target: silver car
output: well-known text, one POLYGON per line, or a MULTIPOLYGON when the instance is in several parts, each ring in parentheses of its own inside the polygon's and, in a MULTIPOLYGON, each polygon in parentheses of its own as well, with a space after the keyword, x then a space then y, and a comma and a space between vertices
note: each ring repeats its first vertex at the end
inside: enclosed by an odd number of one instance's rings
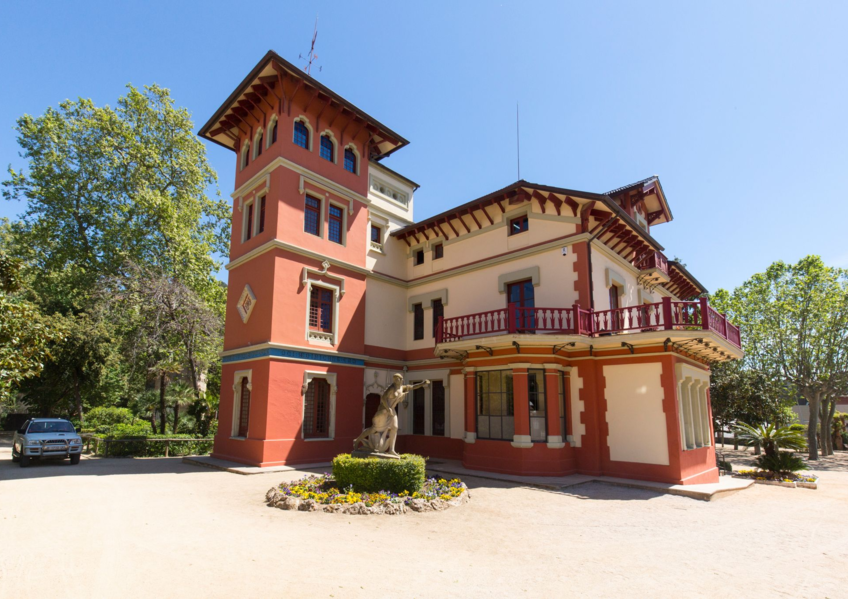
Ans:
POLYGON ((12 453, 12 460, 20 463, 20 467, 27 467, 33 458, 53 458, 62 459, 69 458, 71 464, 78 464, 82 453, 82 441, 69 420, 49 418, 34 418, 27 421, 16 432, 13 438, 12 453))

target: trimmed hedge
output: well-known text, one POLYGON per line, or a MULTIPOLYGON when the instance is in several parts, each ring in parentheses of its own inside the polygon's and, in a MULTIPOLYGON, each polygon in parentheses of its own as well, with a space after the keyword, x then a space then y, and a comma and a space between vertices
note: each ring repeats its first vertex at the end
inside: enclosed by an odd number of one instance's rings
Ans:
POLYGON ((93 439, 90 446, 93 453, 97 455, 105 455, 108 442, 108 457, 161 457, 165 455, 166 443, 160 441, 150 442, 159 439, 179 439, 170 441, 168 448, 169 456, 198 455, 206 455, 211 452, 214 440, 213 438, 200 438, 182 435, 153 435, 133 437, 127 436, 118 436, 94 435, 99 440, 98 444, 93 439))
POLYGON ((361 493, 371 493, 381 491, 385 491, 393 493, 401 493, 405 491, 409 493, 420 491, 426 479, 425 472, 425 459, 421 456, 413 454, 402 454, 400 459, 356 458, 348 454, 340 454, 333 459, 332 466, 333 477, 340 489, 346 489, 352 485, 354 490, 361 493))

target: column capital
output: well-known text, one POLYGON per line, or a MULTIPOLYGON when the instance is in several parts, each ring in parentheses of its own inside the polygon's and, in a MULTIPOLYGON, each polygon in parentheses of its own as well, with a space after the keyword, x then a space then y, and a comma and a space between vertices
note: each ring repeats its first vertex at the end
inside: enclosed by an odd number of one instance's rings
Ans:
POLYGON ((513 370, 518 369, 530 369, 533 365, 532 363, 526 362, 524 363, 511 363, 510 366, 513 370))
POLYGON ((518 448, 532 448, 533 444, 530 435, 521 435, 515 434, 511 443, 512 446, 518 448))

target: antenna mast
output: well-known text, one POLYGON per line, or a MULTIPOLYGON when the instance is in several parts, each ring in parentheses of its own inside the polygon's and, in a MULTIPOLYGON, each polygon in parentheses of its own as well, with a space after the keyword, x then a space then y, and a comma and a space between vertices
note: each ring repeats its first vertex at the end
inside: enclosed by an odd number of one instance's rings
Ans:
POLYGON ((520 173, 520 136, 519 113, 519 105, 517 101, 516 106, 516 130, 517 152, 517 172, 518 180, 521 180, 520 173))
MULTIPOLYGON (((311 75, 311 68, 313 64, 318 58, 317 54, 315 53, 315 49, 317 37, 318 16, 316 15, 313 37, 311 41, 311 46, 306 58, 302 54, 298 55, 300 59, 306 60, 306 65, 303 67, 307 75, 311 75)), ((319 72, 321 71, 322 67, 319 67, 319 72)))

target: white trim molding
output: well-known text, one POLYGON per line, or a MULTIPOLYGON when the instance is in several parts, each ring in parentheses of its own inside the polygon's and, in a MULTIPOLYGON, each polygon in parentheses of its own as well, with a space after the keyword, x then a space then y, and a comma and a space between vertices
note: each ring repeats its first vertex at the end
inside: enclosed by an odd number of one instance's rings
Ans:
POLYGON ((325 260, 321 264, 321 270, 316 269, 304 266, 302 270, 302 277, 301 284, 305 286, 309 280, 308 278, 310 274, 327 278, 338 281, 339 283, 339 297, 335 299, 338 301, 343 297, 345 292, 345 278, 340 276, 333 275, 328 273, 328 270, 331 265, 330 262, 325 260))
POLYGON ((535 288, 540 285, 540 270, 539 266, 534 266, 504 274, 498 276, 498 292, 505 295, 506 291, 507 285, 517 281, 528 279, 532 279, 532 284, 535 288))
POLYGON ((619 272, 607 267, 605 270, 605 277, 606 287, 609 288, 615 286, 618 296, 624 296, 626 288, 626 282, 623 276, 619 272))
POLYGON ((248 435, 245 437, 238 437, 238 420, 241 408, 241 403, 240 384, 242 379, 246 378, 248 382, 247 386, 251 394, 251 403, 252 401, 252 369, 248 370, 239 370, 234 372, 233 393, 234 391, 233 414, 231 425, 231 434, 230 438, 235 439, 244 439, 249 437, 250 411, 248 414, 248 435))
POLYGON ((432 309, 432 300, 439 299, 442 301, 443 306, 448 304, 448 288, 436 290, 427 293, 411 296, 408 299, 408 312, 414 312, 414 304, 422 304, 423 309, 432 309))
POLYGON ((302 402, 301 436, 303 436, 303 424, 305 420, 305 396, 310 382, 316 378, 322 378, 326 380, 330 386, 330 405, 329 420, 328 437, 324 438, 319 438, 303 439, 308 442, 315 441, 328 441, 333 440, 335 435, 336 413, 337 383, 337 373, 317 371, 311 371, 305 370, 303 373, 303 382, 301 390, 302 402))

